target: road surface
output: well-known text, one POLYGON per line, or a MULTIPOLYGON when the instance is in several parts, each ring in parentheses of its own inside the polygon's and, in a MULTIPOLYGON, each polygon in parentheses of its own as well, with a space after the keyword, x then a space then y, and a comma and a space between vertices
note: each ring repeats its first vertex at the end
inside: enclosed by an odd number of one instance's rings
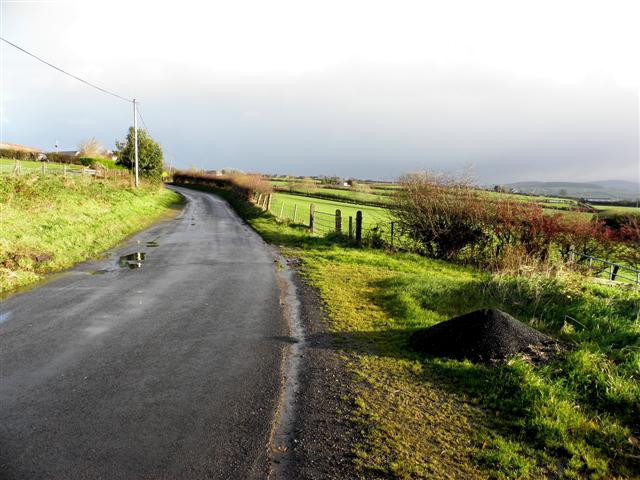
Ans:
POLYGON ((205 193, 176 187, 189 200, 180 216, 136 235, 105 260, 83 264, 36 289, 7 298, 0 307, 0 479, 139 479, 210 478, 241 479, 264 478, 268 463, 267 450, 279 391, 283 344, 279 338, 286 330, 281 310, 273 255, 260 238, 235 215, 223 200, 205 193))

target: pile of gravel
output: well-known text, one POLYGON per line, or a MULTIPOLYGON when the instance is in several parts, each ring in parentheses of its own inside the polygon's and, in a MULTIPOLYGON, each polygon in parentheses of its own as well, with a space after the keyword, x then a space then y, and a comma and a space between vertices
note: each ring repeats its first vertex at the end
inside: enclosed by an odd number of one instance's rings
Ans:
POLYGON ((454 359, 466 359, 481 363, 492 363, 501 362, 516 354, 522 354, 537 363, 559 352, 561 347, 556 340, 524 324, 503 311, 496 309, 485 309, 472 312, 415 332, 411 336, 409 341, 412 348, 429 355, 454 359))

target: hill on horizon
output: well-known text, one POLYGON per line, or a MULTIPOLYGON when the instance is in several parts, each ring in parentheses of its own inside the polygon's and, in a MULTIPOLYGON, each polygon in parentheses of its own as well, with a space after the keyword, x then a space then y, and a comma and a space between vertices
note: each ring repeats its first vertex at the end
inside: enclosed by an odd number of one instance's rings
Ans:
POLYGON ((503 186, 525 193, 542 195, 575 197, 594 198, 599 198, 613 200, 636 200, 640 195, 640 183, 638 182, 623 180, 601 180, 603 181, 580 182, 554 181, 525 181, 509 183, 503 186))

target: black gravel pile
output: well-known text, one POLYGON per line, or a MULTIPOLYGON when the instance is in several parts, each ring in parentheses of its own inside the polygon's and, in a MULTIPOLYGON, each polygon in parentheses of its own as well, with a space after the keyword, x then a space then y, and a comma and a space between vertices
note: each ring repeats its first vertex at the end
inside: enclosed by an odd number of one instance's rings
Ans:
POLYGON ((415 332, 410 336, 410 346, 416 350, 433 356, 455 359, 467 359, 480 363, 493 363, 503 361, 515 354, 523 354, 534 360, 543 360, 551 354, 558 353, 560 346, 556 340, 524 324, 503 311, 496 309, 485 309, 472 312, 415 332))

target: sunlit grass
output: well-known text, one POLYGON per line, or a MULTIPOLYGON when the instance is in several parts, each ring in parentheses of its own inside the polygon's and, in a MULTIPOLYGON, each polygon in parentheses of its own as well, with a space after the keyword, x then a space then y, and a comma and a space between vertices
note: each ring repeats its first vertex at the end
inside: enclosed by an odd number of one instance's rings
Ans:
POLYGON ((640 293, 632 289, 602 287, 574 274, 555 278, 534 275, 527 278, 491 274, 410 254, 392 254, 379 250, 355 248, 335 238, 310 237, 305 229, 282 222, 227 195, 239 211, 267 241, 284 247, 285 254, 301 258, 301 273, 320 293, 339 354, 356 379, 352 418, 363 439, 353 449, 356 464, 364 477, 375 474, 398 479, 432 478, 637 478, 640 474, 638 439, 640 435, 640 293), (533 327, 559 338, 571 347, 566 354, 545 365, 536 366, 518 357, 501 366, 489 367, 465 361, 430 358, 408 349, 407 340, 412 332, 476 308, 499 307, 533 327))
POLYGON ((82 177, 43 176, 34 174, 17 177, 8 176, 0 179, 0 291, 5 291, 39 280, 44 274, 61 270, 97 254, 114 245, 133 232, 148 225, 172 209, 182 198, 173 192, 154 185, 143 185, 138 191, 128 188, 128 181, 105 181, 82 177))

